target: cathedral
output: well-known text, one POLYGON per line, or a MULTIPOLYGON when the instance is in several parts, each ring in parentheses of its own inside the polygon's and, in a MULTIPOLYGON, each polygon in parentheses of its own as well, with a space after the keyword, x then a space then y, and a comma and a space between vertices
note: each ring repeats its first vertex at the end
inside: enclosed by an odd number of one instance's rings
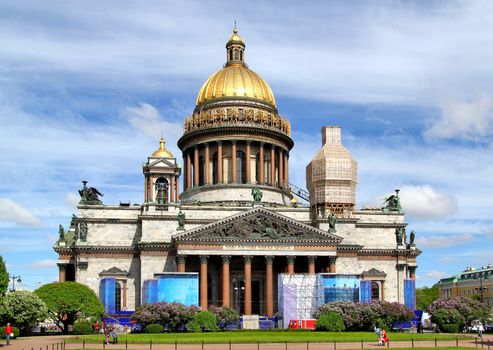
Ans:
POLYGON ((400 206, 398 190, 379 208, 356 209, 357 162, 342 143, 340 126, 321 126, 321 148, 313 151, 314 157, 306 167, 306 191, 290 184, 289 157, 293 144, 290 121, 280 115, 273 92, 265 80, 246 65, 245 44, 236 28, 226 44, 226 64, 210 76, 198 92, 195 109, 184 121, 183 134, 177 143, 183 158, 183 166, 167 148, 162 137, 158 149, 148 156, 143 166, 143 204, 103 204, 98 190, 84 181, 78 210, 66 231, 60 226, 60 237, 53 247, 58 254, 59 281, 77 281, 90 287, 99 295, 109 315, 132 311, 141 304, 159 301, 174 301, 198 305, 205 309, 212 305, 233 307, 243 315, 260 315, 267 318, 311 318, 310 314, 318 305, 335 300, 367 301, 376 300, 398 301, 414 309, 416 259, 420 252, 414 244, 414 231, 407 239, 404 215, 400 206))

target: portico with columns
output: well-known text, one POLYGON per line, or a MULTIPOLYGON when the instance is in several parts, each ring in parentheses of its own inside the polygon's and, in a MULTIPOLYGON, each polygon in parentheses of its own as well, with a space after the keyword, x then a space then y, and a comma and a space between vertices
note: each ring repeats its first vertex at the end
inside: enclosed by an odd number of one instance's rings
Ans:
POLYGON ((244 314, 264 314, 271 318, 277 309, 277 275, 281 273, 293 274, 298 273, 314 274, 318 272, 335 272, 336 248, 343 238, 301 223, 262 207, 258 207, 216 222, 172 236, 176 249, 176 261, 179 272, 199 271, 199 298, 201 308, 207 308, 210 304, 217 305, 232 306, 244 314))

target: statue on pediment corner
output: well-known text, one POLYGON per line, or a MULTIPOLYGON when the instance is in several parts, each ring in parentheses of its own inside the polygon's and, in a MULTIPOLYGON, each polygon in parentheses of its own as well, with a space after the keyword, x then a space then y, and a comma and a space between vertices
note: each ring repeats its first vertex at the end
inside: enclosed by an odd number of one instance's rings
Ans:
POLYGON ((331 212, 329 212, 328 218, 329 228, 328 232, 331 233, 335 233, 336 231, 336 227, 337 217, 335 213, 331 212))

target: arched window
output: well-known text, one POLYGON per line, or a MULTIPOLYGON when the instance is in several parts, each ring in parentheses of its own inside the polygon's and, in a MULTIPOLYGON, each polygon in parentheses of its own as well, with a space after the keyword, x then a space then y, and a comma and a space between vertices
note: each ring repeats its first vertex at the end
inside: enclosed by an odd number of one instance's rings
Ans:
POLYGON ((234 51, 234 60, 237 61, 239 60, 239 51, 240 50, 236 49, 234 51))
POLYGON ((204 179, 205 177, 205 165, 204 158, 205 157, 201 156, 199 158, 199 186, 200 186, 204 185, 205 181, 204 179))
POLYGON ((218 182, 218 154, 216 151, 213 155, 212 162, 213 175, 212 173, 213 180, 213 184, 217 184, 218 182))
POLYGON ((380 287, 378 283, 378 282, 373 281, 371 285, 371 299, 374 300, 380 300, 380 287))
POLYGON ((233 51, 231 50, 229 50, 229 61, 232 61, 233 59, 233 51))
POLYGON ((163 204, 168 203, 168 181, 163 177, 161 177, 156 180, 155 186, 156 190, 156 202, 160 204, 163 204))
POLYGON ((236 179, 238 183, 246 183, 246 157, 244 152, 240 150, 239 149, 236 153, 236 179))

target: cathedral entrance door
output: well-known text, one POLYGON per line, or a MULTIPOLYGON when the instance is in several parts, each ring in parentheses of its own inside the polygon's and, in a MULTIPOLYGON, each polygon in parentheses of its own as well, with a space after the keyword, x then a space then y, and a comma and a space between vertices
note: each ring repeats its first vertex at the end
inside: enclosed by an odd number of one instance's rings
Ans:
MULTIPOLYGON (((253 275, 252 278, 252 314, 262 315, 265 313, 264 290, 264 276, 257 276, 253 275)), ((244 293, 245 289, 244 274, 239 273, 237 274, 233 273, 232 280, 232 296, 233 302, 232 307, 242 315, 244 311, 244 293)))

